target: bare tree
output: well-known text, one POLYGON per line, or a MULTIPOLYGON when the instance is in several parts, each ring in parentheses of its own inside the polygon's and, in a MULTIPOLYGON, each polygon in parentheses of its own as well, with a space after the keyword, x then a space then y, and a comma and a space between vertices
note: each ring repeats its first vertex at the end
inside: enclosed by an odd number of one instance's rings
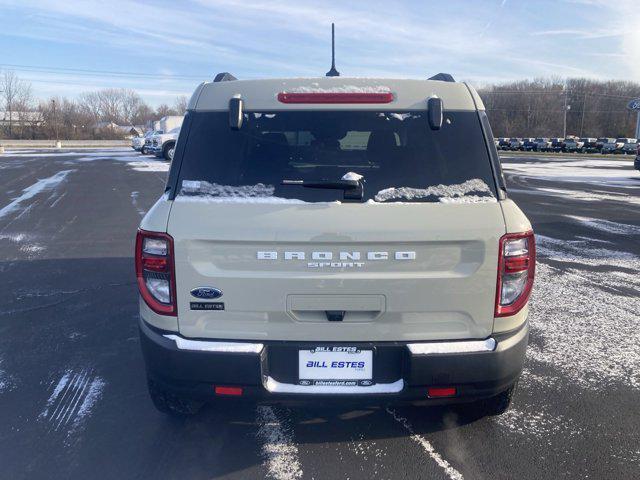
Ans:
POLYGON ((185 115, 185 114, 187 110, 188 103, 188 99, 186 96, 182 95, 177 97, 174 104, 174 108, 175 112, 179 115, 185 115))
POLYGON ((25 116, 20 112, 27 112, 34 108, 32 104, 33 100, 30 83, 23 81, 13 71, 5 71, 0 78, 0 94, 4 102, 5 119, 8 123, 8 136, 13 136, 14 124, 17 120, 20 125, 20 116, 25 116))
POLYGON ((156 115, 159 119, 166 116, 177 115, 177 112, 166 104, 161 104, 157 107, 156 111, 156 115))
POLYGON ((145 125, 149 122, 155 119, 155 113, 152 108, 147 105, 146 103, 142 102, 139 106, 133 118, 133 125, 145 125))
POLYGON ((550 137, 563 135, 565 113, 567 134, 592 137, 609 136, 632 137, 635 126, 635 119, 633 114, 626 110, 626 105, 629 100, 640 96, 640 84, 621 81, 600 81, 581 78, 572 78, 564 80, 557 78, 526 80, 497 85, 484 86, 479 92, 485 104, 494 132, 497 136, 543 136, 550 137), (568 108, 565 112, 565 102, 568 108))
POLYGON ((134 120, 144 102, 138 93, 130 89, 125 89, 120 91, 120 97, 122 120, 129 125, 135 125, 134 120))

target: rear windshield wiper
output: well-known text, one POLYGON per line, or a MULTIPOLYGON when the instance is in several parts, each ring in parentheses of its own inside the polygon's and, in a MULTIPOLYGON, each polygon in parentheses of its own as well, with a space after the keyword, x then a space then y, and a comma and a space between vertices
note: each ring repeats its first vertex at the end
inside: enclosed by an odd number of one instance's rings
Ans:
POLYGON ((297 185, 307 188, 332 189, 343 190, 345 200, 362 200, 364 195, 363 186, 362 182, 358 180, 289 180, 285 179, 280 183, 283 185, 297 185))

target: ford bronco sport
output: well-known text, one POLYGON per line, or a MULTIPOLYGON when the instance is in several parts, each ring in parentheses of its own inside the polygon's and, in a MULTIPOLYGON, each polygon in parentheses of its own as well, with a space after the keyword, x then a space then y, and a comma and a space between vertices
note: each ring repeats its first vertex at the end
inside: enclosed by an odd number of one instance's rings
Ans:
POLYGON ((487 415, 507 410, 522 368, 528 337, 528 302, 534 278, 535 246, 531 224, 507 194, 493 137, 481 99, 472 87, 441 74, 428 80, 401 80, 344 78, 237 80, 229 74, 219 74, 215 81, 201 84, 192 96, 175 149, 165 192, 142 220, 136 242, 136 270, 140 296, 140 332, 151 398, 160 411, 178 415, 194 413, 206 400, 246 397, 265 404, 330 399, 416 404, 469 403, 487 415))

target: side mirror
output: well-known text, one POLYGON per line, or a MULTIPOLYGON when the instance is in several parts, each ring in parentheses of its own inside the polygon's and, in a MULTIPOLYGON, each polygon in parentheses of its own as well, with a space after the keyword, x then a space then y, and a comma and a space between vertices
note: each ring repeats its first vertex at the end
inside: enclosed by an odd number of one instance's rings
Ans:
POLYGON ((243 121, 243 99, 235 97, 230 99, 229 104, 229 125, 232 130, 238 130, 242 127, 243 121))
POLYGON ((442 127, 443 121, 443 102, 441 98, 435 97, 430 97, 427 102, 429 126, 433 130, 438 130, 442 127))

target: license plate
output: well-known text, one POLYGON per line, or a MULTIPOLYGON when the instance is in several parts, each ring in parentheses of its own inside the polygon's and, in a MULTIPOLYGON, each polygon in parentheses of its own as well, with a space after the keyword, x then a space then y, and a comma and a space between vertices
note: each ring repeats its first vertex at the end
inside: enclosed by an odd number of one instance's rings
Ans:
POLYGON ((365 386, 372 385, 372 376, 373 350, 361 350, 356 347, 329 347, 316 347, 311 350, 299 350, 299 384, 304 385, 315 385, 348 386, 360 385, 365 386))

